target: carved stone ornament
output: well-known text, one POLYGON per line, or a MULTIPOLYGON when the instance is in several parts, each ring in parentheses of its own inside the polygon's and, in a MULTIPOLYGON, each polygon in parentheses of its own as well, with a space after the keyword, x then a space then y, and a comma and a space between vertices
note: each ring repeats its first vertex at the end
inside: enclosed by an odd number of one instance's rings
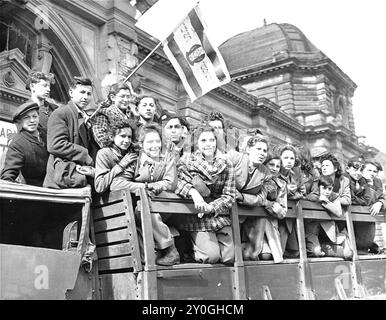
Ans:
POLYGON ((5 73, 3 77, 3 81, 5 85, 5 86, 9 87, 13 87, 15 85, 16 81, 11 71, 9 71, 5 73))

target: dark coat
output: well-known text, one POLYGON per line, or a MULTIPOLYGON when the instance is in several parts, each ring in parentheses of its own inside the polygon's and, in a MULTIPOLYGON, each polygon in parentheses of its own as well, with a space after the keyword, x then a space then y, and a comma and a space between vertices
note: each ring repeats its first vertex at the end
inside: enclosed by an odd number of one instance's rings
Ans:
POLYGON ((71 100, 67 105, 57 109, 52 113, 48 121, 47 149, 50 154, 47 165, 47 171, 43 186, 45 187, 58 188, 60 187, 53 181, 54 171, 54 161, 56 157, 65 160, 72 161, 80 165, 93 165, 93 161, 88 151, 89 139, 89 135, 86 128, 83 124, 81 125, 82 120, 73 102, 71 100))
MULTIPOLYGON (((0 176, 1 179, 14 182, 20 173, 21 172, 26 181, 27 184, 37 186, 42 186, 46 171, 46 166, 48 158, 48 153, 44 142, 40 142, 37 138, 27 131, 22 130, 21 132, 14 136, 8 148, 3 169, 0 176)), ((44 135, 42 135, 42 141, 45 141, 44 135)))

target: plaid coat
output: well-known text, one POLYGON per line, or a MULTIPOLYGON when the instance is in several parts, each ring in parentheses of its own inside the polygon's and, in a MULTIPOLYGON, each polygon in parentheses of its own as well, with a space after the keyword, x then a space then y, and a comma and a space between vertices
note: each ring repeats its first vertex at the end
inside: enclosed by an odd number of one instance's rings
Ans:
POLYGON ((119 108, 112 104, 109 108, 102 108, 98 113, 95 118, 92 122, 92 130, 94 139, 101 149, 102 148, 109 146, 110 142, 111 142, 109 136, 111 135, 110 130, 112 125, 115 125, 119 123, 128 123, 132 127, 134 132, 136 130, 136 126, 135 122, 131 113, 129 112, 125 114, 119 108))
POLYGON ((204 182, 211 192, 210 197, 216 199, 209 203, 214 206, 214 213, 206 214, 201 218, 195 215, 185 216, 180 228, 187 231, 208 231, 215 232, 226 226, 231 226, 231 220, 229 216, 229 211, 235 201, 235 197, 236 193, 234 171, 232 164, 225 157, 221 152, 217 151, 213 164, 209 164, 204 158, 201 152, 197 151, 195 153, 187 155, 179 160, 177 167, 178 177, 177 188, 175 193, 185 198, 190 197, 189 192, 193 185, 192 179, 198 175, 204 182))

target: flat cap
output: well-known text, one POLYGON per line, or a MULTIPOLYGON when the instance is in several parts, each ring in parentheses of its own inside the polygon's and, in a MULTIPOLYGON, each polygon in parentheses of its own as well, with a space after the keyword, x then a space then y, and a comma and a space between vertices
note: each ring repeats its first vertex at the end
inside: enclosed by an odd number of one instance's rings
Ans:
POLYGON ((28 101, 18 107, 17 108, 14 113, 13 116, 13 121, 14 121, 21 117, 22 115, 31 110, 38 109, 39 109, 39 107, 37 103, 29 100, 28 101))

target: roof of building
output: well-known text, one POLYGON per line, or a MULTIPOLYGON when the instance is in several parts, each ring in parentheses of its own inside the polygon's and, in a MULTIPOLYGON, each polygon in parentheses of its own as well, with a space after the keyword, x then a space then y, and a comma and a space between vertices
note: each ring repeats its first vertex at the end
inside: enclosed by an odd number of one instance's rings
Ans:
POLYGON ((327 56, 309 41, 305 35, 296 27, 290 24, 282 23, 283 24, 273 23, 234 36, 223 43, 219 48, 231 75, 236 75, 251 70, 255 70, 273 63, 290 58, 296 58, 301 61, 307 63, 307 62, 314 63, 327 58, 327 56))

